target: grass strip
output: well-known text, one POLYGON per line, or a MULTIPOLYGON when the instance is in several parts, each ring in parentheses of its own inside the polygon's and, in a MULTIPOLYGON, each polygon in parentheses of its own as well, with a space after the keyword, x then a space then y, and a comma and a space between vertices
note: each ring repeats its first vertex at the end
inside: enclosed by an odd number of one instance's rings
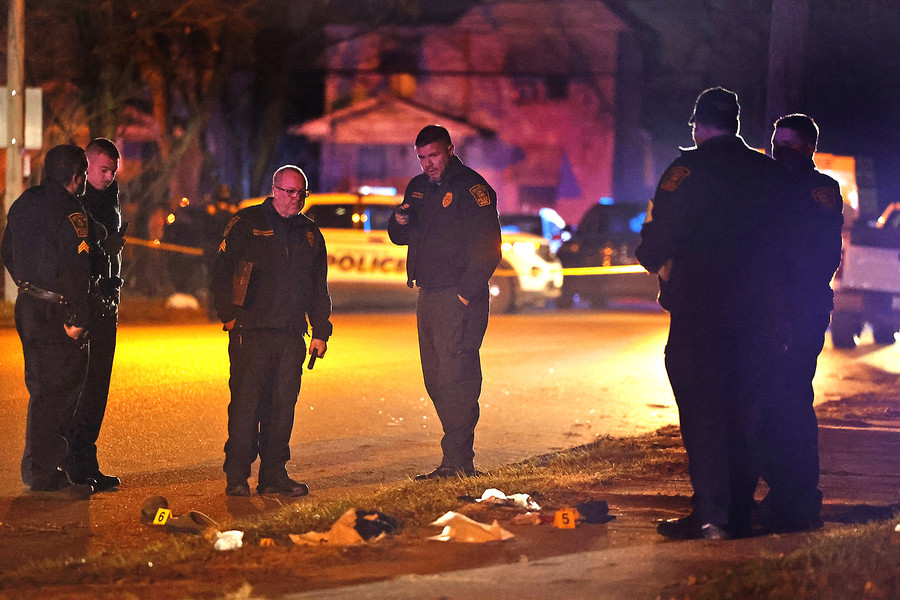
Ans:
MULTIPOLYGON (((260 538, 287 539, 288 534, 327 530, 347 510, 354 507, 378 511, 396 518, 402 531, 412 531, 429 523, 447 511, 460 508, 460 495, 480 496, 484 489, 493 487, 510 493, 524 492, 550 499, 557 495, 585 489, 620 476, 633 476, 657 470, 659 464, 672 462, 671 453, 660 450, 653 435, 634 438, 600 438, 589 444, 561 452, 544 455, 495 469, 480 478, 438 480, 425 483, 408 480, 384 485, 369 494, 354 493, 336 501, 318 501, 311 497, 266 514, 224 523, 221 530, 236 529, 244 531, 244 544, 251 546, 258 545, 260 538)), ((172 536, 137 551, 110 551, 89 554, 84 557, 63 557, 26 563, 15 570, 0 574, 0 589, 22 584, 39 585, 86 582, 99 583, 137 577, 152 577, 164 568, 178 570, 179 565, 192 561, 200 562, 229 561, 231 553, 216 553, 210 541, 200 536, 172 536)))
POLYGON ((895 531, 896 519, 846 527, 837 530, 810 535, 808 546, 787 555, 770 556, 748 561, 726 570, 712 572, 698 578, 694 576, 661 594, 661 598, 673 600, 751 600, 755 599, 776 600, 888 600, 900 598, 900 532, 895 531))

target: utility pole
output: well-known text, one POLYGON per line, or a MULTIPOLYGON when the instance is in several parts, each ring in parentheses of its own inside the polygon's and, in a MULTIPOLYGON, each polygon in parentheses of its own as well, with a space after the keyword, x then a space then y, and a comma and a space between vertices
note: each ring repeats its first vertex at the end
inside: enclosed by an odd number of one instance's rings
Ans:
POLYGON ((770 136, 773 121, 786 114, 805 111, 806 50, 809 30, 810 0, 772 0, 769 48, 769 59, 767 85, 766 127, 770 136))
MULTIPOLYGON (((6 184, 2 225, 5 230, 6 216, 13 201, 21 194, 23 185, 23 155, 25 146, 24 133, 24 113, 25 97, 24 74, 24 49, 25 45, 24 14, 25 0, 9 0, 7 66, 7 83, 6 87, 7 101, 6 178, 6 184)), ((17 294, 16 287, 4 268, 4 298, 8 301, 14 301, 17 294)))

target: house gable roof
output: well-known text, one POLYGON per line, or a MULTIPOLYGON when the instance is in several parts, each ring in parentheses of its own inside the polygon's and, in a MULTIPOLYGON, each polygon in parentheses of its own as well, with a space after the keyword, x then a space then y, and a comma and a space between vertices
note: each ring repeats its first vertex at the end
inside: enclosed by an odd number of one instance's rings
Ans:
POLYGON ((287 132, 294 135, 303 135, 314 141, 326 141, 339 144, 412 144, 422 127, 429 124, 441 124, 449 130, 454 140, 460 140, 477 135, 490 136, 494 135, 493 131, 434 110, 406 99, 385 95, 355 103, 348 107, 334 111, 317 119, 289 127, 287 132))

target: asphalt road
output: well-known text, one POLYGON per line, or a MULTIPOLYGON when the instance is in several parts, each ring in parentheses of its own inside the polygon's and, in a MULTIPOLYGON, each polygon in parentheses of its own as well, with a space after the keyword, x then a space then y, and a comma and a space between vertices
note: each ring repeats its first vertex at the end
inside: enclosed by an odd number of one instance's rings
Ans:
MULTIPOLYGON (((476 438, 476 465, 489 468, 528 456, 588 442, 597 436, 642 433, 677 421, 677 413, 664 371, 662 353, 668 320, 664 313, 573 310, 492 316, 482 352, 484 372, 482 415, 476 438)), ((425 392, 419 367, 414 313, 344 313, 334 316, 335 331, 326 357, 305 375, 297 408, 289 471, 321 489, 336 484, 372 484, 387 480, 400 480, 439 463, 440 425, 425 392)), ((228 366, 225 334, 212 323, 174 326, 121 326, 109 405, 100 442, 101 467, 124 478, 165 478, 202 472, 207 479, 222 477, 220 469, 226 426, 228 366)), ((24 385, 21 349, 14 329, 0 330, 0 497, 21 493, 18 464, 23 442, 27 395, 24 385)), ((827 342, 817 381, 820 399, 866 387, 868 382, 843 378, 850 363, 868 361, 896 373, 897 352, 860 349, 850 353, 832 351, 827 342)))

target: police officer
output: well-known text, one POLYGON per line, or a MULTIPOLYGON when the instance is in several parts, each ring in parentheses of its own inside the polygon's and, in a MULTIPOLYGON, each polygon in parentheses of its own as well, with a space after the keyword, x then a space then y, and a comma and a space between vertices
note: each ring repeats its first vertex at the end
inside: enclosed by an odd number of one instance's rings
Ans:
POLYGON ((785 355, 773 373, 773 388, 763 405, 766 437, 764 443, 766 460, 763 475, 770 489, 763 503, 764 524, 769 531, 782 532, 811 530, 822 527, 820 515, 822 495, 818 488, 819 472, 817 419, 813 408, 814 394, 812 383, 833 306, 833 294, 830 283, 841 259, 842 199, 838 181, 816 170, 813 155, 816 149, 819 131, 814 119, 802 114, 793 114, 777 119, 772 140, 772 157, 789 172, 785 186, 785 202, 789 212, 791 227, 789 261, 791 269, 790 338, 785 355))
POLYGON ((89 226, 92 232, 91 264, 93 281, 91 298, 93 306, 90 351, 87 379, 67 435, 69 451, 64 467, 70 478, 77 483, 93 483, 98 491, 112 489, 120 484, 119 477, 103 474, 99 467, 96 444, 106 409, 116 343, 118 306, 121 286, 121 250, 124 245, 122 221, 116 178, 120 155, 114 143, 105 138, 97 138, 89 143, 85 151, 88 159, 87 182, 83 203, 90 218, 89 226))
POLYGON ((292 480, 286 471, 295 407, 300 389, 302 367, 306 351, 304 336, 308 331, 307 319, 312 330, 308 354, 323 358, 332 329, 330 321, 331 303, 327 285, 327 256, 324 238, 311 219, 300 213, 308 195, 307 178, 300 168, 288 164, 275 171, 271 195, 262 204, 240 210, 226 226, 215 264, 212 291, 217 312, 229 334, 230 379, 231 401, 228 408, 228 438, 225 447, 226 496, 250 496, 248 481, 255 458, 260 457, 257 493, 296 497, 308 494, 308 485, 292 480))
POLYGON ((739 107, 736 94, 722 88, 711 88, 698 95, 691 123, 696 146, 685 150, 664 172, 654 195, 636 255, 643 267, 660 277, 659 303, 670 313, 670 329, 665 351, 666 369, 679 410, 681 432, 689 462, 693 511, 688 517, 660 523, 657 531, 666 537, 720 539, 749 534, 753 496, 759 474, 754 454, 757 450, 758 405, 765 373, 777 356, 783 332, 784 305, 783 241, 778 224, 776 189, 779 170, 773 160, 747 146, 739 135, 739 107))
POLYGON ((420 353, 425 385, 443 427, 442 461, 434 471, 416 476, 416 480, 478 475, 474 465, 474 432, 479 416, 479 398, 482 381, 479 351, 488 322, 489 302, 488 282, 501 258, 501 238, 495 192, 477 172, 465 166, 455 154, 449 132, 441 126, 429 125, 422 129, 414 143, 423 173, 410 181, 403 200, 388 223, 389 236, 396 245, 408 245, 407 271, 409 286, 418 285, 417 320, 420 353))
POLYGON ((15 322, 23 347, 26 386, 30 394, 26 426, 26 454, 22 460, 23 481, 35 494, 58 494, 75 499, 94 492, 91 484, 73 485, 61 468, 69 447, 65 437, 85 380, 88 360, 88 345, 85 338, 91 317, 89 294, 91 274, 88 220, 78 199, 83 192, 88 164, 84 151, 75 145, 61 145, 50 149, 45 158, 42 184, 26 190, 10 207, 2 245, 2 258, 19 290, 15 308, 15 322))

